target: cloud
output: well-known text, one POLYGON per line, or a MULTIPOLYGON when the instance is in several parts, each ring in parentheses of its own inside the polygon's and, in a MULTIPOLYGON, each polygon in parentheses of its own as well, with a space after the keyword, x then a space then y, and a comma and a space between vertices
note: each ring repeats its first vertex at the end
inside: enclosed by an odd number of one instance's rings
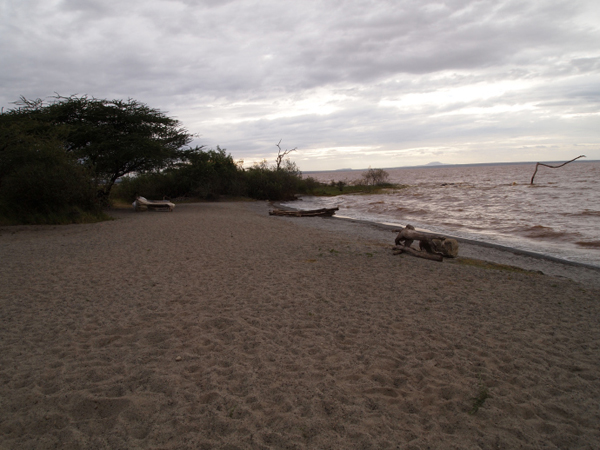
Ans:
POLYGON ((535 145, 527 155, 518 152, 524 141, 557 142, 551 150, 556 160, 569 156, 575 145, 591 146, 591 158, 600 159, 597 113, 600 94, 600 8, 594 0, 564 1, 462 0, 434 1, 384 0, 308 1, 297 3, 262 0, 201 1, 133 0, 129 1, 25 0, 3 3, 0 24, 0 55, 0 105, 7 107, 22 95, 31 98, 79 93, 104 98, 135 98, 179 118, 189 130, 200 134, 197 144, 226 147, 236 158, 254 160, 272 156, 279 138, 300 150, 293 155, 303 169, 367 166, 397 158, 410 163, 425 163, 429 154, 417 149, 434 149, 442 162, 481 162, 535 157, 535 145))

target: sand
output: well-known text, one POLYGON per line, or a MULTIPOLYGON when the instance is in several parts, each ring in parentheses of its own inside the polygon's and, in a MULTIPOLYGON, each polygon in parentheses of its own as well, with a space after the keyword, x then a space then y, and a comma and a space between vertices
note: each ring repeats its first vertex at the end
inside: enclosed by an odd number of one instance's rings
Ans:
MULTIPOLYGON (((117 220, 97 224, 42 227, 7 227, 0 229, 0 449, 90 448, 199 449, 439 449, 458 448, 591 449, 600 447, 600 292, 598 271, 565 265, 554 276, 460 259, 439 263, 391 253, 394 234, 358 223, 333 219, 270 217, 265 202, 179 204, 173 213, 116 211, 117 220)), ((483 259, 493 252, 480 248, 478 256, 483 259)))

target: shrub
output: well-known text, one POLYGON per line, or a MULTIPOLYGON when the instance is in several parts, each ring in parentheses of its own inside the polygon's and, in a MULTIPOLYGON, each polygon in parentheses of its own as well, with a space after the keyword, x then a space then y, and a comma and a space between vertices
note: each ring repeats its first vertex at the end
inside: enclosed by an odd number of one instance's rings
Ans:
POLYGON ((303 194, 314 195, 318 189, 322 186, 322 183, 312 177, 308 177, 300 180, 298 188, 298 192, 303 194))
POLYGON ((389 176, 389 173, 382 169, 374 169, 370 168, 362 175, 362 179, 367 186, 373 186, 386 184, 387 180, 389 176))
POLYGON ((82 221, 84 216, 102 217, 91 176, 85 167, 81 166, 75 158, 65 152, 59 136, 48 133, 38 135, 30 125, 6 121, 1 121, 0 126, 0 214, 4 223, 65 223, 82 221))
POLYGON ((216 150, 205 151, 198 147, 189 152, 186 157, 186 161, 175 167, 162 172, 139 175, 135 177, 128 177, 122 178, 116 188, 114 197, 129 201, 133 201, 138 194, 150 198, 168 198, 189 197, 210 200, 218 199, 222 195, 233 195, 237 196, 245 194, 245 187, 241 170, 226 151, 217 146, 216 150))
POLYGON ((246 192, 249 197, 261 200, 292 200, 299 191, 302 181, 300 172, 295 164, 289 160, 286 160, 279 169, 269 167, 266 161, 255 165, 245 171, 246 192))
POLYGON ((200 147, 187 153, 185 161, 174 167, 161 172, 122 178, 115 188, 113 197, 132 202, 138 194, 150 198, 168 198, 187 197, 214 200, 223 195, 244 196, 261 200, 292 200, 298 192, 307 193, 321 184, 313 179, 303 180, 296 164, 288 159, 278 160, 276 165, 270 166, 265 160, 245 170, 223 149, 217 146, 216 150, 203 151, 200 147))

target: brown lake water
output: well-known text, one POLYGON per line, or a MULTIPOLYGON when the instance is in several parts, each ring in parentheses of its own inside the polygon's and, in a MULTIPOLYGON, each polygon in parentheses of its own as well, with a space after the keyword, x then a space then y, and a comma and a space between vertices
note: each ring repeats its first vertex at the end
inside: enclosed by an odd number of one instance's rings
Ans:
MULTIPOLYGON (((342 195, 330 198, 305 196, 302 201, 286 204, 291 207, 307 210, 326 207, 340 207, 337 215, 356 219, 401 225, 409 224, 438 233, 502 245, 543 254, 572 261, 600 266, 600 162, 574 162, 557 169, 539 166, 534 185, 529 185, 536 164, 477 165, 467 166, 437 166, 422 168, 387 169, 390 183, 408 185, 408 187, 379 194, 342 195)), ((323 182, 342 181, 349 183, 361 178, 362 171, 331 171, 305 174, 323 182)))

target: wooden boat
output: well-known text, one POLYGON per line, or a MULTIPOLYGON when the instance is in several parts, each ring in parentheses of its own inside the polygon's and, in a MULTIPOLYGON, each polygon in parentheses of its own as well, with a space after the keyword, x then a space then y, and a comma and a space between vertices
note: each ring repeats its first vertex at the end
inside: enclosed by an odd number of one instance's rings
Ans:
POLYGON ((275 209, 269 212, 270 215, 284 216, 299 217, 332 217, 339 208, 337 207, 334 208, 325 208, 313 210, 285 210, 275 209))

